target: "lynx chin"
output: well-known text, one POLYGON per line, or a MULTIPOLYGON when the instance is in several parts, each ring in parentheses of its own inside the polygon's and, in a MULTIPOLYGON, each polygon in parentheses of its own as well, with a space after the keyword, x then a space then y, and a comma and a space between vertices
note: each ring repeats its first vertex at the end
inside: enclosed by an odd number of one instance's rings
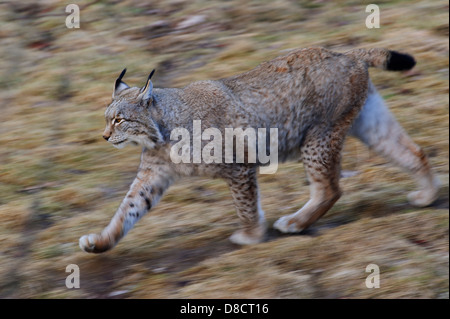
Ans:
MULTIPOLYGON (((419 188, 408 195, 409 202, 418 206, 427 206, 435 200, 438 194, 439 182, 433 175, 426 154, 411 139, 390 112, 369 78, 368 67, 375 67, 392 71, 410 70, 416 62, 410 55, 384 49, 355 49, 341 54, 322 48, 296 49, 287 54, 266 62, 247 72, 219 80, 194 82, 183 88, 152 88, 152 71, 144 87, 130 87, 122 81, 125 69, 115 81, 111 104, 105 110, 106 126, 102 137, 119 149, 129 144, 141 145, 142 149, 141 161, 136 178, 108 226, 101 233, 82 236, 79 242, 81 249, 87 252, 100 253, 111 249, 161 198, 170 185, 182 176, 202 175, 225 180, 229 185, 241 226, 229 239, 236 244, 255 244, 264 240, 266 229, 264 213, 261 207, 257 179, 257 168, 263 164, 259 162, 229 163, 224 159, 218 163, 173 163, 169 157, 174 141, 170 139, 170 133, 176 128, 184 128, 192 135, 194 121, 201 120, 203 127, 214 128, 225 137, 225 128, 243 129, 278 128, 278 162, 301 159, 310 184, 310 199, 300 210, 277 220, 273 227, 284 233, 299 232, 308 227, 326 213, 340 197, 342 193, 339 186, 341 151, 346 134, 351 134, 371 148, 411 174, 417 182, 419 188)), ((192 143, 186 143, 186 148, 193 148, 192 143)), ((202 140, 202 150, 208 141, 202 140)))

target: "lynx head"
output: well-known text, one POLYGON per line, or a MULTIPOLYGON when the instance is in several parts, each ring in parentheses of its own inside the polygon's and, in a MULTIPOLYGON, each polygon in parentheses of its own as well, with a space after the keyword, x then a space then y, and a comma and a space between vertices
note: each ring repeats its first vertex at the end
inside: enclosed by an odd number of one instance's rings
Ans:
POLYGON ((122 79, 126 71, 125 68, 115 82, 112 97, 112 101, 105 111, 106 127, 103 133, 103 138, 118 148, 122 148, 128 144, 140 145, 149 149, 154 148, 157 144, 162 142, 162 137, 157 125, 152 119, 150 115, 150 109, 152 105, 153 98, 152 93, 153 86, 151 78, 155 70, 150 73, 145 86, 141 88, 135 87, 129 87, 122 79))

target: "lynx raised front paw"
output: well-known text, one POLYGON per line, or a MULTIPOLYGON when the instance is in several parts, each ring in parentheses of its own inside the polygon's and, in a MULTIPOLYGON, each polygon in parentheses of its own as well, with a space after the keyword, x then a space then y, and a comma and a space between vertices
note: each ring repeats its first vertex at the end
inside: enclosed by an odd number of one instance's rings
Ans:
POLYGON ((90 235, 85 235, 80 238, 79 241, 79 245, 82 250, 86 252, 93 253, 100 253, 105 251, 109 249, 111 245, 105 244, 105 241, 102 241, 101 236, 100 236, 96 234, 88 234, 90 235))

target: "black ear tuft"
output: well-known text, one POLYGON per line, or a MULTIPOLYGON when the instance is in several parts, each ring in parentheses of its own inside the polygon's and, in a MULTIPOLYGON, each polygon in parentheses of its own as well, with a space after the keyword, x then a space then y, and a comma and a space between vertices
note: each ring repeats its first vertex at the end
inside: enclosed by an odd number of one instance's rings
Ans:
POLYGON ((155 72, 155 69, 153 69, 150 74, 147 81, 150 80, 155 72))
POLYGON ((396 71, 400 71, 409 70, 413 68, 415 66, 416 62, 414 58, 410 55, 401 53, 394 51, 390 51, 390 57, 387 63, 387 70, 396 71))
POLYGON ((115 89, 117 89, 117 88, 120 84, 122 80, 122 79, 125 74, 127 70, 127 68, 124 68, 119 76, 116 80, 115 85, 115 89))
POLYGON ((151 87, 150 91, 153 87, 153 86, 150 81, 152 77, 155 72, 155 69, 153 69, 150 74, 146 82, 145 86, 140 89, 140 92, 144 92, 150 85, 151 87))

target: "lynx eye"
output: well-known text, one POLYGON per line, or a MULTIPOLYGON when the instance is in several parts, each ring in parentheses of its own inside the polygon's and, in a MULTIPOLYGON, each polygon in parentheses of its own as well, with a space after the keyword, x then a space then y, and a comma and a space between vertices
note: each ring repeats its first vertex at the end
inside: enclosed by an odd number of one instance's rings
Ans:
POLYGON ((118 125, 122 123, 123 121, 124 123, 124 119, 122 119, 114 118, 112 122, 113 125, 118 125))

